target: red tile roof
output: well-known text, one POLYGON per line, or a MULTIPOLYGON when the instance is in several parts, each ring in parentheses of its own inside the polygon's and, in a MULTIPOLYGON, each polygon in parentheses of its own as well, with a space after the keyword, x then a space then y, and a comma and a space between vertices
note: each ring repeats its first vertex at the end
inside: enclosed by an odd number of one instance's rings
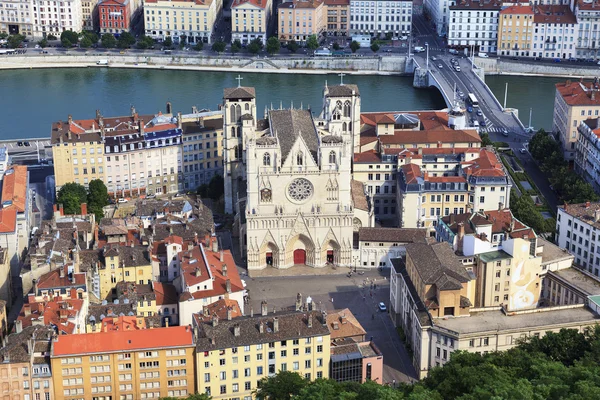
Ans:
POLYGON ((577 3, 577 7, 579 10, 594 11, 600 13, 600 4, 598 0, 594 0, 590 1, 586 0, 578 0, 577 3))
POLYGON ((215 315, 221 320, 226 320, 228 308, 232 309, 231 310, 231 317, 234 318, 239 317, 243 315, 237 301, 230 299, 221 299, 207 306, 203 309, 202 313, 198 313, 192 314, 197 323, 202 322, 209 322, 212 320, 212 316, 215 315))
POLYGON ((267 0, 234 0, 231 6, 232 9, 245 4, 248 3, 255 6, 259 8, 265 9, 267 5, 267 0))
POLYGON ((412 164, 407 164, 402 166, 401 168, 404 173, 405 179, 407 184, 418 183, 418 182, 417 178, 421 177, 421 171, 418 165, 414 164, 410 163, 412 164))
POLYGON ((103 319, 102 322, 101 332, 122 331, 128 331, 146 329, 146 322, 143 317, 129 316, 120 316, 118 317, 108 317, 103 319))
POLYGON ((69 279, 68 272, 68 264, 62 267, 64 272, 62 278, 60 275, 60 269, 56 269, 49 272, 41 276, 38 281, 37 285, 38 289, 45 289, 62 288, 86 286, 86 277, 85 273, 73 273, 73 280, 69 279))
POLYGON ((325 0, 325 5, 330 6, 346 5, 350 5, 350 0, 325 0))
POLYGON ((532 6, 519 5, 517 6, 511 6, 504 9, 500 11, 500 15, 508 14, 517 15, 526 15, 530 14, 533 15, 533 11, 532 6))
POLYGON ((481 139, 476 130, 439 130, 412 131, 405 131, 399 130, 395 131, 394 135, 380 135, 379 138, 380 142, 384 145, 411 145, 425 143, 480 143, 481 139))
POLYGON ((393 116, 396 114, 409 113, 407 114, 415 115, 419 118, 422 130, 435 129, 449 130, 448 123, 448 116, 446 112, 436 111, 414 111, 416 112, 398 111, 396 112, 375 112, 361 113, 361 124, 371 125, 374 126, 378 123, 386 123, 385 120, 392 124, 394 120, 393 116))
POLYGON ((6 171, 3 182, 2 195, 2 203, 10 201, 15 208, 20 212, 24 212, 26 207, 27 179, 27 166, 15 165, 6 171))
POLYGON ((153 288, 156 298, 156 306, 178 304, 178 296, 177 291, 174 285, 169 283, 153 282, 153 288))
POLYGON ((575 16, 567 5, 536 5, 534 9, 534 23, 551 24, 576 24, 577 20, 575 16))
POLYGON ((573 106, 600 106, 600 85, 589 82, 583 82, 577 81, 575 82, 568 80, 563 83, 557 83, 555 86, 557 90, 568 105, 573 106))
MULTIPOLYGON (((69 299, 63 300, 61 296, 57 296, 51 300, 28 303, 24 304, 17 319, 21 321, 23 328, 33 325, 34 320, 41 321, 44 325, 48 325, 52 324, 56 326, 60 334, 72 334, 77 333, 77 326, 68 319, 77 317, 81 311, 85 300, 75 299, 69 299)), ((79 329, 85 329, 83 326, 79 329)))
POLYGON ((354 156, 354 162, 357 163, 374 163, 381 162, 381 158, 379 154, 374 150, 371 150, 360 153, 355 153, 354 156))
POLYGON ((16 207, 8 207, 8 208, 0 210, 0 233, 11 233, 16 232, 17 211, 16 207))
POLYGON ((505 176, 505 174, 501 164, 496 156, 493 152, 486 149, 481 149, 479 158, 467 162, 463 162, 463 170, 467 175, 480 176, 505 176))
POLYGON ((174 327, 147 329, 143 330, 118 331, 95 333, 90 333, 67 336, 59 336, 53 345, 52 357, 56 357, 80 354, 109 353, 123 351, 133 351, 147 349, 159 349, 171 347, 193 346, 193 333, 189 326, 183 326, 181 327, 174 327))

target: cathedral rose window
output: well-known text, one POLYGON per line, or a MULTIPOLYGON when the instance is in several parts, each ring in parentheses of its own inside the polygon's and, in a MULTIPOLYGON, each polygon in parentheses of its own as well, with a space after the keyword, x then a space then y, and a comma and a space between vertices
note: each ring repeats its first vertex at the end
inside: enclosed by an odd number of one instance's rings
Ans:
POLYGON ((304 201, 308 199, 312 196, 313 192, 313 187, 312 183, 308 180, 304 178, 297 178, 292 181, 288 187, 288 193, 291 198, 296 201, 304 201))

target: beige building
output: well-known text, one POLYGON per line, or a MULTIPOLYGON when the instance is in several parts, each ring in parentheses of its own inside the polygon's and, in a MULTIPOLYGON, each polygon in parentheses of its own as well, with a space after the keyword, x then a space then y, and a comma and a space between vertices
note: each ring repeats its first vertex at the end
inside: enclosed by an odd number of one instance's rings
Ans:
POLYGON ((497 51, 499 55, 516 56, 523 56, 528 57, 532 54, 533 46, 533 40, 534 12, 531 5, 512 5, 501 10, 499 14, 497 51))
POLYGON ((5 33, 10 35, 15 34, 19 34, 27 37, 31 39, 33 35, 33 29, 34 23, 32 2, 28 0, 2 0, 0 3, 0 33, 5 33))
POLYGON ((340 37, 346 37, 349 35, 350 27, 350 0, 324 0, 326 16, 326 34, 329 36, 340 37))
POLYGON ((70 30, 77 33, 81 32, 83 25, 82 4, 81 0, 64 0, 58 8, 44 0, 32 0, 29 6, 33 10, 32 14, 34 23, 33 28, 33 35, 35 39, 44 38, 51 34, 60 37, 61 33, 66 30, 70 30))
POLYGON ((195 392, 194 361, 194 340, 191 327, 175 327, 93 333, 86 333, 78 335, 60 336, 54 341, 51 354, 52 378, 57 398, 68 400, 81 399, 127 399, 132 400, 165 397, 184 397, 195 392))
POLYGON ((184 190, 195 191, 201 184, 208 184, 213 176, 223 174, 223 111, 201 111, 190 114, 182 115, 183 145, 183 164, 184 190))
POLYGON ((329 378, 330 352, 330 335, 325 314, 317 311, 301 312, 285 312, 269 314, 267 310, 267 304, 263 302, 261 314, 222 320, 215 316, 209 323, 195 319, 194 331, 198 331, 196 349, 196 370, 197 392, 209 394, 214 399, 228 399, 235 398, 252 399, 259 380, 282 371, 293 371, 310 380, 329 378))
POLYGON ((310 36, 315 35, 319 42, 327 27, 325 21, 326 8, 322 0, 292 0, 281 3, 278 8, 278 38, 283 42, 295 41, 299 44, 305 44, 310 36))
POLYGON ((558 135, 559 142, 563 150, 565 159, 571 161, 575 159, 576 151, 576 144, 579 138, 578 127, 585 120, 593 118, 597 118, 600 112, 600 96, 598 82, 584 82, 567 80, 565 83, 557 83, 554 105, 554 109, 552 131, 558 135))
POLYGON ((160 41, 171 37, 174 43, 179 43, 181 35, 185 35, 187 43, 194 44, 199 42, 212 43, 213 39, 215 24, 222 12, 223 0, 177 0, 173 1, 159 0, 145 0, 143 8, 145 35, 160 41))
POLYGON ((99 27, 99 19, 98 10, 97 6, 99 1, 97 0, 84 0, 81 2, 82 10, 83 25, 82 28, 83 30, 92 31, 96 31, 99 27))
POLYGON ((232 41, 238 40, 243 44, 247 44, 255 39, 259 39, 265 44, 267 40, 267 30, 271 21, 273 10, 273 5, 271 0, 234 0, 231 5, 231 23, 232 41))

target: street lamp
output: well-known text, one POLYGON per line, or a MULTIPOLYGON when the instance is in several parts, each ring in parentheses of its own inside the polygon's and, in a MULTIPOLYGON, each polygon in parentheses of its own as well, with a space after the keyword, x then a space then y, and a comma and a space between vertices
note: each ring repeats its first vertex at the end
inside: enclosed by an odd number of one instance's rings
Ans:
POLYGON ((429 70, 429 47, 428 43, 425 43, 426 47, 426 69, 429 70))

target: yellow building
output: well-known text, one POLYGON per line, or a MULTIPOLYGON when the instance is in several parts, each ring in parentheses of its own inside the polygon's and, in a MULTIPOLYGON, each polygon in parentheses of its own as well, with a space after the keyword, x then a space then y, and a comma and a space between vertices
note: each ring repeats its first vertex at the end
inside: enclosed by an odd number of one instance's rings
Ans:
POLYGON ((267 30, 272 14, 273 5, 271 0, 233 0, 231 7, 231 23, 232 41, 238 40, 243 44, 248 44, 253 40, 258 38, 264 43, 266 43, 267 37, 267 30))
POLYGON ((56 397, 67 400, 84 399, 146 399, 164 397, 184 397, 195 391, 193 334, 190 327, 172 327, 138 330, 118 331, 62 336, 57 337, 54 342, 51 355, 52 375, 56 397))
POLYGON ((196 375, 198 392, 210 394, 213 399, 253 399, 252 394, 259 380, 282 371, 293 371, 308 379, 328 378, 330 359, 330 335, 326 320, 326 315, 316 311, 306 313, 300 312, 267 313, 267 304, 263 302, 261 315, 220 320, 215 316, 210 323, 194 318, 195 331, 198 331, 196 351, 196 375))
POLYGON ((305 44, 308 39, 311 35, 316 35, 319 40, 326 28, 325 19, 326 8, 322 0, 294 0, 283 2, 278 9, 278 36, 280 41, 287 42, 293 40, 300 44, 305 44))
POLYGON ((534 13, 531 5, 517 5, 508 7, 500 11, 499 16, 498 31, 498 41, 497 50, 499 55, 522 56, 528 57, 532 49, 533 37, 534 13))
POLYGON ((346 37, 349 33, 350 4, 350 0, 324 0, 327 21, 326 24, 326 31, 328 36, 339 36, 346 37))
POLYGON ((104 180, 104 160, 102 139, 100 132, 88 133, 85 127, 73 120, 69 114, 68 121, 61 121, 57 122, 52 125, 51 139, 53 156, 56 189, 57 193, 63 185, 70 182, 78 183, 87 186, 91 180, 98 179, 104 180))
POLYGON ((185 35, 187 43, 192 44, 201 42, 206 43, 212 42, 215 23, 222 12, 223 4, 223 0, 176 0, 172 1, 158 0, 144 0, 144 19, 145 35, 161 41, 170 36, 175 43, 179 43, 181 35, 185 35))
POLYGON ((150 284, 152 281, 152 265, 147 247, 135 246, 136 247, 114 245, 105 247, 103 251, 103 263, 98 271, 100 280, 100 298, 110 300, 119 296, 116 287, 118 282, 132 282, 140 284, 150 284))

